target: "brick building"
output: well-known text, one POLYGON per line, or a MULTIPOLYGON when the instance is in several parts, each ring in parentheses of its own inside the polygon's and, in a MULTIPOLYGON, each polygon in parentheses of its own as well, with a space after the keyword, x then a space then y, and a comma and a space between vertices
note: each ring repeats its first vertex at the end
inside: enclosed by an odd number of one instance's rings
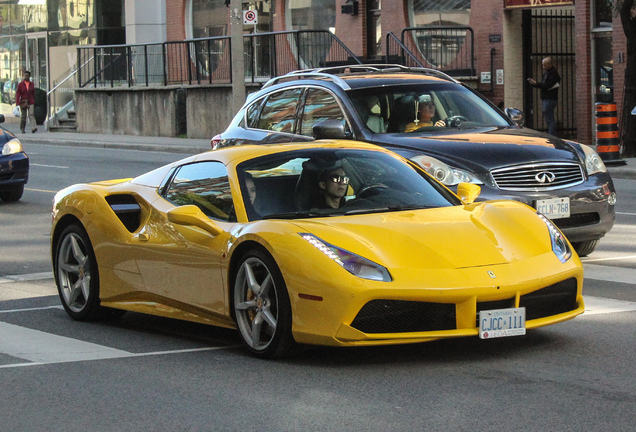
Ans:
MULTIPOLYGON (((558 135, 590 144, 594 144, 595 102, 617 101, 620 119, 626 50, 626 42, 619 19, 611 11, 612 0, 251 0, 243 3, 243 8, 254 11, 257 20, 243 27, 245 33, 316 29, 330 31, 357 56, 369 62, 380 61, 391 54, 386 35, 391 33, 404 42, 425 64, 442 68, 457 68, 453 58, 468 53, 471 63, 458 68, 467 71, 461 78, 499 106, 521 108, 526 114, 528 126, 545 131, 537 91, 525 84, 528 77, 540 78, 541 60, 546 55, 552 56, 563 78, 557 110, 558 135), (468 26, 471 39, 462 40, 454 36, 438 39, 403 32, 406 28, 468 26)), ((4 100, 11 102, 10 87, 26 68, 33 70, 33 78, 41 89, 49 90, 66 77, 77 66, 77 46, 152 43, 229 35, 230 9, 226 0, 50 0, 0 1, 0 76, 7 91, 4 100)), ((196 126, 188 130, 188 136, 208 134, 196 126)))
MULTIPOLYGON (((308 29, 330 30, 357 55, 368 61, 379 60, 386 54, 385 35, 390 32, 399 37, 404 28, 421 26, 451 26, 464 25, 472 28, 474 41, 474 76, 469 83, 497 105, 524 109, 529 125, 537 129, 545 129, 537 93, 525 83, 528 77, 540 78, 542 57, 552 56, 563 79, 560 102, 557 108, 558 135, 590 144, 594 144, 595 102, 616 101, 621 109, 626 44, 620 21, 611 11, 611 2, 607 0, 307 0, 250 1, 243 6, 258 12, 258 23, 244 27, 245 33, 308 29)), ((229 34, 229 9, 223 0, 166 0, 168 40, 225 35, 229 34)))

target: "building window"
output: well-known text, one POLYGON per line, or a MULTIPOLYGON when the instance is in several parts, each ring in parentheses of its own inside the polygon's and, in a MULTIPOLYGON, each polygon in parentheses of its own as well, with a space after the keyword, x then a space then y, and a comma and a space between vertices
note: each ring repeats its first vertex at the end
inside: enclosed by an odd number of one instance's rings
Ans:
POLYGON ((594 28, 605 27, 612 27, 612 7, 615 0, 594 0, 594 28))
POLYGON ((328 30, 335 27, 336 0, 287 0, 286 27, 287 30, 328 30))
POLYGON ((410 0, 411 6, 410 10, 411 26, 436 25, 468 25, 470 16, 471 0, 410 0))

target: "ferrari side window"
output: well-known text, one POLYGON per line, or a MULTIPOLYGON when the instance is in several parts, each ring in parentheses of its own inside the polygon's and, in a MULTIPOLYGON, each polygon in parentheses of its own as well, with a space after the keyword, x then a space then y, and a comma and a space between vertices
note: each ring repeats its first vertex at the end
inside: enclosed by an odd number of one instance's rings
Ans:
POLYGON ((178 206, 193 204, 200 208, 204 214, 213 219, 225 221, 235 221, 232 197, 226 167, 218 162, 201 162, 185 165, 180 167, 166 191, 165 198, 178 206))

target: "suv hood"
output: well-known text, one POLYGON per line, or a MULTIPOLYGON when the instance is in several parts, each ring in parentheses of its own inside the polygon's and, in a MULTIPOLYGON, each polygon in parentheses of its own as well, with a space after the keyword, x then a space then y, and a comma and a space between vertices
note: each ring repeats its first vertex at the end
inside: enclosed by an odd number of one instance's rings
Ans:
POLYGON ((568 161, 582 163, 577 152, 572 145, 556 137, 529 129, 509 128, 452 129, 437 133, 403 134, 375 134, 373 142, 407 157, 412 157, 423 152, 455 167, 469 169, 473 171, 488 171, 494 168, 505 166, 548 161, 568 161))

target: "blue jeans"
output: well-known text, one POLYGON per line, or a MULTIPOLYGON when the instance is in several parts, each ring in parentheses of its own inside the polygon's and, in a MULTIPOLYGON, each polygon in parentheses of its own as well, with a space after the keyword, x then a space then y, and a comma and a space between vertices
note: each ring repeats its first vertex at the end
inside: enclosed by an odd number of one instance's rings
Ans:
POLYGON ((547 124, 548 133, 552 135, 556 135, 556 125, 554 112, 557 104, 557 100, 549 99, 543 99, 542 102, 542 108, 544 117, 547 124))

